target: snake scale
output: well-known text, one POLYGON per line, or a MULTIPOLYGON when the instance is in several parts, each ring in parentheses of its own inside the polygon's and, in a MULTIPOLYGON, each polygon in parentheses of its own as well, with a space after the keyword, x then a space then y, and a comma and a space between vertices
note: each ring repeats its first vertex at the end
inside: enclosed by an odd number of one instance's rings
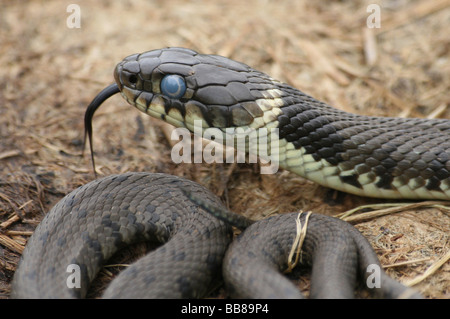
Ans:
MULTIPOLYGON (((117 65, 114 74, 116 81, 97 95, 86 111, 85 127, 92 146, 92 118, 97 108, 109 97, 119 92, 129 103, 145 113, 194 132, 199 123, 202 132, 213 127, 225 138, 264 128, 270 129, 269 139, 275 142, 264 155, 261 149, 246 146, 246 151, 261 156, 268 154, 282 167, 325 186, 368 197, 422 199, 450 199, 450 121, 443 119, 415 119, 360 116, 338 110, 239 62, 216 55, 204 55, 185 48, 166 48, 129 56, 117 65)), ((151 240, 165 244, 123 271, 106 290, 104 297, 202 297, 210 288, 214 278, 221 274, 220 266, 223 258, 223 277, 232 297, 296 298, 301 296, 291 283, 279 277, 276 272, 286 269, 286 255, 290 250, 296 235, 296 214, 285 214, 253 223, 248 221, 241 236, 226 249, 231 239, 230 228, 240 216, 227 211, 216 197, 198 184, 171 175, 144 173, 129 173, 102 178, 87 184, 69 194, 48 213, 27 244, 12 284, 12 297, 84 297, 100 266, 122 246, 134 241, 151 240), (68 264, 80 266, 81 288, 67 287, 68 264)), ((367 265, 379 265, 375 254, 366 240, 350 225, 334 218, 313 214, 309 217, 307 233, 302 249, 306 262, 312 264, 311 297, 351 297, 357 278, 367 279, 367 265)), ((381 288, 374 290, 383 297, 420 297, 419 295, 389 278, 381 271, 381 288)))

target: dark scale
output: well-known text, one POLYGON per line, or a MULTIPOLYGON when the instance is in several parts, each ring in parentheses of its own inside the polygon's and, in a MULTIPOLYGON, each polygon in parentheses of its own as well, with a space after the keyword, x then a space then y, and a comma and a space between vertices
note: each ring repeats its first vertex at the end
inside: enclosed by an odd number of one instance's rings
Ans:
MULTIPOLYGON (((323 159, 327 160, 330 164, 335 165, 343 161, 342 154, 344 150, 343 141, 342 137, 337 134, 337 130, 331 123, 326 116, 323 116, 308 103, 301 104, 293 104, 282 108, 283 113, 278 117, 280 134, 280 138, 284 138, 289 142, 293 143, 296 149, 303 147, 307 153, 313 156, 314 160, 319 161, 323 159)), ((286 104, 294 101, 292 97, 283 98, 286 104)))
MULTIPOLYGON (((359 116, 332 109, 327 105, 316 101, 301 93, 302 101, 292 95, 286 95, 282 97, 286 105, 280 109, 284 112, 278 116, 280 136, 293 144, 296 149, 304 148, 306 153, 310 155, 317 161, 323 159, 334 166, 341 164, 342 170, 351 170, 358 164, 358 171, 351 175, 340 177, 342 182, 362 189, 357 177, 362 173, 373 172, 378 178, 376 186, 382 189, 393 189, 392 181, 396 178, 405 184, 409 182, 410 178, 418 176, 427 181, 425 185, 428 190, 441 191, 441 187, 450 183, 449 153, 435 154, 427 148, 426 142, 433 138, 433 133, 425 132, 417 129, 416 125, 420 125, 422 120, 418 119, 405 119, 402 130, 397 129, 393 130, 392 118, 382 118, 382 125, 375 126, 370 118, 362 116, 358 119, 354 119, 359 116), (418 147, 429 153, 429 163, 424 163, 420 156, 410 150, 418 147), (408 141, 403 138, 406 133, 416 132, 418 138, 408 141)), ((443 140, 443 145, 449 142, 443 140)))

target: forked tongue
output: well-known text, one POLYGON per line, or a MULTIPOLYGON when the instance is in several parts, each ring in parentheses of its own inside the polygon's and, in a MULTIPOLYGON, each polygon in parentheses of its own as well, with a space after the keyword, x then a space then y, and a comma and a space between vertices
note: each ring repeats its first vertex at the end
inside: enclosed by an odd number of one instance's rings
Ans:
POLYGON ((89 137, 89 142, 91 157, 94 173, 96 175, 94 156, 92 140, 92 119, 95 112, 100 106, 103 102, 115 94, 120 92, 118 85, 114 83, 110 85, 101 91, 92 101, 89 105, 86 110, 84 119, 85 131, 83 146, 83 156, 86 144, 86 137, 89 137))

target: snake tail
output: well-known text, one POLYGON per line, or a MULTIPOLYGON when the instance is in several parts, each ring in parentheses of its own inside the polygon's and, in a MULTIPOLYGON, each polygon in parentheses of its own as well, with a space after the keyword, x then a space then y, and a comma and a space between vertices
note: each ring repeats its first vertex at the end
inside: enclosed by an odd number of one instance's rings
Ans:
POLYGON ((199 196, 193 193, 187 189, 182 189, 183 193, 185 194, 187 198, 213 216, 223 221, 232 226, 234 226, 242 230, 246 228, 256 222, 243 216, 235 213, 227 209, 222 205, 219 206, 209 201, 207 201, 199 196))

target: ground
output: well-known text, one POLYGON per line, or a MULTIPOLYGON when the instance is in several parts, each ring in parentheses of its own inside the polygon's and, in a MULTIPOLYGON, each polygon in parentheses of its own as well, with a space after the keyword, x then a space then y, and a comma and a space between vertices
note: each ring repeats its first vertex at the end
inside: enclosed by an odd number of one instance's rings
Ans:
MULTIPOLYGON (((384 116, 450 118, 449 99, 450 75, 450 0, 420 1, 302 1, 239 0, 203 1, 162 0, 113 2, 105 1, 1 1, 0 28, 0 296, 8 299, 11 280, 26 241, 45 214, 60 198, 75 188, 95 178, 88 154, 82 155, 84 113, 87 105, 100 90, 113 82, 112 70, 123 57, 135 53, 168 46, 188 47, 203 53, 220 54, 245 63, 336 107, 355 113, 384 116), (72 5, 78 3, 81 10, 80 21, 75 20, 72 5)), ((286 171, 280 171, 273 175, 260 175, 258 164, 174 164, 170 159, 170 126, 137 111, 117 95, 106 102, 94 117, 94 145, 97 170, 100 176, 131 171, 163 172, 185 177, 201 183, 220 196, 233 211, 255 218, 302 209, 333 215, 361 205, 387 202, 333 192, 286 171)), ((450 298, 450 221, 448 208, 435 206, 403 209, 383 216, 355 219, 352 223, 369 239, 390 276, 403 282, 420 281, 413 286, 429 298, 450 298), (430 273, 424 280, 421 275, 430 273)), ((308 290, 308 280, 301 282, 302 290, 308 290)))

